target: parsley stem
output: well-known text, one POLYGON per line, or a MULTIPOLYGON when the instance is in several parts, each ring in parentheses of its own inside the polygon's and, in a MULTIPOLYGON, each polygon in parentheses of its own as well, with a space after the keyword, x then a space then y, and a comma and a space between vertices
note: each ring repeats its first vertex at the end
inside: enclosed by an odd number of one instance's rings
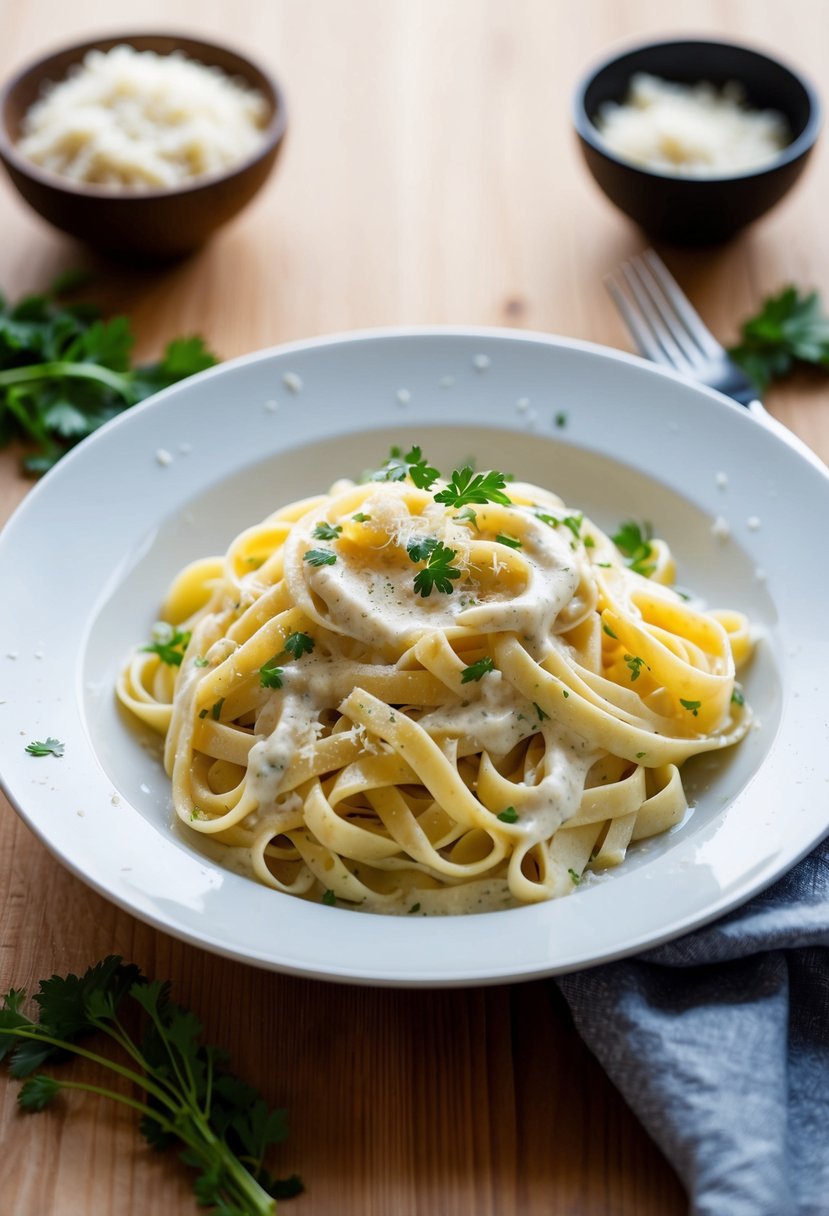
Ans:
POLYGON ((55 1037, 41 1031, 30 1031, 20 1026, 4 1027, 0 1026, 0 1034, 49 1044, 71 1054, 77 1055, 112 1071, 123 1077, 155 1097, 170 1110, 177 1111, 179 1106, 171 1101, 169 1094, 156 1085, 147 1075, 142 1075, 110 1059, 105 1058, 78 1045, 55 1037))
POLYGON ((156 1110, 147 1105, 116 1091, 100 1086, 79 1082, 62 1080, 56 1082, 62 1090, 66 1089, 84 1091, 106 1097, 130 1107, 144 1116, 153 1120, 167 1133, 178 1136, 178 1132, 175 1126, 156 1110))
POLYGON ((130 401, 132 396, 131 387, 128 376, 98 364, 88 362, 74 363, 63 361, 56 361, 34 364, 0 371, 0 388, 38 380, 58 378, 83 379, 97 381, 119 393, 125 400, 130 401))

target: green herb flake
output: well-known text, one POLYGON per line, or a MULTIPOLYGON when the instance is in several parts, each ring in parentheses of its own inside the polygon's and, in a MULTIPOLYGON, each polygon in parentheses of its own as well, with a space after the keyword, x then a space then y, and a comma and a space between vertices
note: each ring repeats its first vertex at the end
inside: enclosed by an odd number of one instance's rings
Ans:
POLYGON ((314 567, 321 567, 335 564, 337 560, 337 555, 330 550, 322 549, 313 549, 305 552, 304 556, 304 560, 314 567))
POLYGON ((299 631, 294 631, 285 638, 284 645, 284 649, 293 659, 297 660, 304 654, 309 654, 314 651, 315 643, 315 639, 309 635, 299 631))
POLYGON ((655 563, 649 561, 653 554, 653 549, 649 542, 653 536, 649 524, 640 525, 634 521, 629 520, 622 523, 616 533, 611 539, 621 554, 627 559, 627 563, 631 570, 646 577, 653 573, 656 567, 655 563))
POLYGON ((420 911, 421 907, 420 901, 415 903, 408 910, 408 914, 415 914, 420 911))
POLYGON ((647 753, 645 751, 641 751, 636 753, 636 757, 637 759, 641 759, 645 757, 647 753))
POLYGON ((283 685, 282 677, 284 673, 282 668, 276 664, 280 655, 276 655, 259 669, 260 685, 262 687, 274 689, 281 689, 283 685))
POLYGON ((478 528, 477 519, 477 513, 471 506, 467 506, 453 517, 455 522, 464 523, 471 523, 476 529, 478 528))
POLYGON ((419 446, 415 446, 404 456, 400 447, 392 447, 388 460, 383 467, 369 475, 368 480, 380 482, 402 482, 408 477, 416 487, 428 491, 440 475, 439 470, 430 465, 423 456, 419 446))
POLYGON ((342 525, 333 525, 323 520, 314 527, 312 534, 315 539, 324 540, 334 540, 339 537, 342 531, 342 525))
POLYGON ((506 534, 496 534, 496 541, 501 544, 516 550, 523 547, 522 543, 519 539, 506 534))
POLYGON ((554 424, 557 428, 562 429, 566 427, 569 418, 565 412, 557 412, 554 417, 554 424))
POLYGON ((607 623, 603 623, 602 627, 605 634, 614 640, 618 640, 618 637, 612 629, 607 623))
POLYGON ((628 654, 624 654, 624 661, 630 670, 631 683, 639 678, 643 667, 650 669, 643 658, 628 654))
POLYGON ((479 660, 463 669, 461 676, 461 682, 465 684, 473 681, 477 682, 486 674, 493 672, 494 668, 494 662, 492 658, 488 656, 484 656, 479 660))
POLYGON ((579 884, 581 880, 581 876, 572 868, 568 868, 568 874, 575 885, 579 884))
POLYGON ((203 720, 207 717, 209 711, 207 708, 203 708, 199 713, 199 718, 203 720))
POLYGON ((322 897, 322 903, 328 906, 336 906, 336 896, 333 890, 327 888, 322 897))
POLYGON ((354 522, 364 523, 370 521, 372 517, 371 516, 361 512, 358 512, 351 517, 354 522))
POLYGON ((497 819, 505 823, 512 824, 516 823, 518 821, 519 817, 517 812, 513 806, 509 806, 496 815, 497 819))
POLYGON ((533 706, 540 722, 549 718, 551 716, 545 712, 537 703, 533 702, 533 706))
POLYGON ((447 595, 454 591, 452 581, 460 578, 462 572, 451 564, 457 555, 456 550, 447 547, 438 541, 429 548, 427 565, 417 573, 414 579, 414 589, 423 598, 429 597, 434 589, 447 595))
POLYGON ((692 713, 696 717, 701 706, 701 701, 697 700, 696 701, 680 698, 680 703, 684 708, 692 713))
POLYGON ((213 720, 218 721, 220 718, 225 699, 223 696, 212 706, 211 713, 213 720))
POLYGON ((740 688, 735 686, 731 695, 731 703, 735 704, 741 707, 745 704, 745 698, 743 693, 740 688))
POLYGON ((192 634, 188 631, 181 631, 166 622, 158 622, 153 629, 153 641, 142 648, 142 652, 157 654, 160 661, 170 666, 180 666, 192 634))
POLYGON ((209 666, 209 662, 206 658, 199 656, 194 659, 194 666, 198 668, 203 668, 209 666))
POLYGON ((64 755, 65 745, 54 737, 47 737, 46 742, 34 741, 29 743, 25 749, 26 753, 35 757, 42 757, 50 755, 59 758, 64 755))
POLYGON ((505 474, 495 471, 475 475, 471 467, 467 466, 453 472, 448 486, 434 495, 435 501, 449 507, 460 508, 470 504, 484 505, 491 502, 503 505, 511 505, 511 499, 503 492, 507 481, 505 474))

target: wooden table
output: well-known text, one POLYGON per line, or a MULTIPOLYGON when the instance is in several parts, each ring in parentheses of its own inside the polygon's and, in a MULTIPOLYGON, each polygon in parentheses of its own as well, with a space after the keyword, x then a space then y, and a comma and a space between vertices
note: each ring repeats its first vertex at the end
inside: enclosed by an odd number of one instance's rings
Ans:
MULTIPOLYGON (((63 268, 91 262, 100 273, 96 294, 108 308, 131 314, 142 355, 154 355, 168 337, 198 330, 225 357, 298 337, 373 325, 449 322, 519 325, 627 347, 627 339, 602 286, 602 276, 644 240, 599 194, 581 165, 568 119, 568 95, 582 67, 616 40, 673 29, 728 35, 773 48, 821 77, 829 60, 829 25, 823 0, 674 3, 667 17, 664 0, 480 3, 475 0, 318 0, 313 4, 124 0, 109 8, 102 28, 96 2, 2 1, 1 75, 48 46, 115 29, 179 29, 234 42, 274 66, 291 101, 289 138, 281 167, 255 204, 196 258, 159 273, 104 265, 41 223, 0 182, 0 287, 10 297, 44 286, 63 268)), ((40 977, 83 967, 112 951, 136 961, 149 975, 174 978, 176 997, 199 1012, 211 1040, 228 1046, 238 1070, 291 1112, 292 1133, 280 1163, 304 1176, 308 1193, 283 1208, 300 1216, 593 1216, 669 1216, 686 1208, 679 1181, 579 1040, 553 982, 447 992, 398 992, 312 983, 236 965, 169 938, 115 909, 62 869, 3 802, 0 812, 0 987, 34 986, 40 977)), ((147 1151, 128 1112, 79 1096, 30 1121, 15 1112, 15 1087, 3 1079, 0 1094, 0 1191, 3 1216, 139 1216, 196 1211, 186 1172, 174 1159, 147 1151)), ((668 261, 714 329, 726 340, 762 297, 788 283, 826 286, 829 269, 829 144, 824 137, 803 181, 779 210, 727 247, 711 252, 665 252, 668 261)), ((829 408, 824 381, 806 375, 771 393, 768 406, 829 459, 829 408)), ((4 519, 30 486, 17 472, 17 453, 4 453, 0 467, 0 513, 4 519)))

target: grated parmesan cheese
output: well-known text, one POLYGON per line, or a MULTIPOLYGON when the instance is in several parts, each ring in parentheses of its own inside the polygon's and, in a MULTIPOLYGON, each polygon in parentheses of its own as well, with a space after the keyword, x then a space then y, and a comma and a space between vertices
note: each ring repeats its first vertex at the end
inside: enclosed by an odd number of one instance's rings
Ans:
POLYGON ((204 177, 219 174, 254 154, 262 144, 269 110, 264 95, 219 70, 177 53, 162 55, 121 44, 107 52, 91 50, 63 81, 49 84, 24 117, 18 151, 42 168, 71 180, 122 190, 137 191, 175 188, 204 177))
POLYGON ((745 103, 743 88, 733 81, 718 90, 706 82, 690 85, 667 81, 646 73, 637 73, 632 77, 625 103, 606 103, 600 107, 596 125, 610 149, 625 160, 652 170, 676 176, 713 177, 743 173, 770 163, 791 140, 785 117, 775 111, 749 109, 745 103))

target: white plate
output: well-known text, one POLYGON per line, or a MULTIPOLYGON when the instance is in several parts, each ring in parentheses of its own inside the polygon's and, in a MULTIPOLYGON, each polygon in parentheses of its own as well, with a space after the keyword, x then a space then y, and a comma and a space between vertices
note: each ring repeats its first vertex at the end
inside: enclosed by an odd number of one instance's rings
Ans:
POLYGON ((829 477, 737 405, 630 356, 583 344, 508 330, 377 332, 307 342, 242 358, 173 388, 117 419, 73 452, 31 492, 0 538, 0 749, 5 789, 25 820, 64 864, 109 899, 164 930, 227 956, 315 977, 399 985, 447 985, 497 981, 562 972, 639 951, 708 921, 768 885, 826 833, 829 760, 826 744, 825 625, 829 572, 814 543, 814 528, 829 515, 829 477), (401 918, 362 914, 285 897, 223 868, 204 853, 204 837, 188 838, 172 826, 168 784, 153 748, 145 748, 116 708, 112 686, 122 658, 147 636, 168 581, 183 563, 223 548, 238 531, 281 505, 383 461, 391 444, 416 442, 445 471, 467 456, 549 486, 607 530, 627 517, 650 520, 678 556, 681 581, 712 603, 746 610, 762 635, 745 685, 759 725, 728 757, 698 759, 687 771, 696 809, 679 828, 634 850, 620 870, 556 902, 466 918, 401 918), (66 743, 63 759, 27 756, 24 745, 51 734, 66 743), (728 521, 731 537, 719 540, 710 527, 718 515, 728 521))

